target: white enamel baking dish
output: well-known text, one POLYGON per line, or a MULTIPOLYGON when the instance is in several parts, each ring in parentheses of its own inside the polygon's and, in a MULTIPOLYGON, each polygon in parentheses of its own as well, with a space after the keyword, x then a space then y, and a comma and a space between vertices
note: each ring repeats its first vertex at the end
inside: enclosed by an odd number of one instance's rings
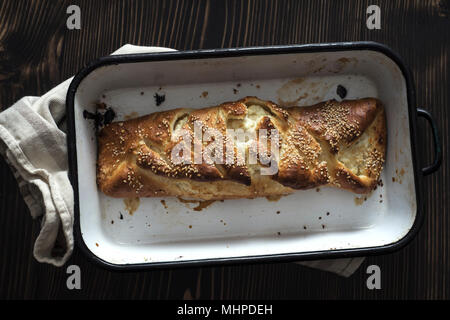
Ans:
POLYGON ((191 51, 103 57, 87 66, 72 81, 67 97, 68 137, 70 176, 75 192, 75 235, 79 247, 97 262, 116 269, 250 261, 303 260, 382 253, 398 249, 410 241, 419 228, 423 217, 420 198, 420 183, 423 173, 430 173, 439 167, 441 150, 436 126, 426 111, 416 109, 413 84, 409 73, 396 54, 383 45, 365 42, 191 51), (96 186, 96 135, 93 123, 83 117, 84 110, 94 113, 98 102, 104 102, 116 112, 115 121, 177 107, 201 108, 249 96, 255 96, 284 104, 309 105, 331 98, 340 99, 336 92, 338 84, 347 89, 346 99, 377 97, 384 103, 387 115, 388 139, 387 157, 380 186, 365 199, 350 192, 327 187, 298 192, 272 202, 265 198, 218 201, 200 211, 194 210, 195 204, 183 202, 175 198, 142 198, 134 214, 128 213, 123 199, 114 199, 101 193, 96 186), (433 127, 436 147, 435 164, 420 171, 416 165, 416 119, 418 114, 426 117, 433 127), (154 93, 165 96, 165 101, 157 107, 154 93))

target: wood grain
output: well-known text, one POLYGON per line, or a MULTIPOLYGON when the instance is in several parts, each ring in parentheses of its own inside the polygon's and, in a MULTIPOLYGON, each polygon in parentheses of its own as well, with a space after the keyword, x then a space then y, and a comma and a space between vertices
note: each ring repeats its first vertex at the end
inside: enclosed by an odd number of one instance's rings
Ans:
MULTIPOLYGON (((124 273, 107 271, 92 264, 76 249, 68 264, 78 264, 82 271, 82 291, 67 290, 65 268, 56 268, 38 263, 32 258, 33 242, 39 232, 39 220, 33 221, 20 195, 14 178, 4 159, 0 160, 0 298, 38 298, 165 299, 169 298, 216 299, 276 299, 291 298, 333 299, 344 298, 377 299, 450 299, 450 226, 448 193, 450 180, 448 163, 450 92, 448 60, 450 51, 449 20, 450 4, 449 0, 355 1, 312 0, 308 1, 232 1, 181 0, 151 1, 86 1, 2 0, 0 4, 0 110, 4 110, 24 95, 41 95, 76 72, 91 60, 110 53, 125 43, 171 47, 181 50, 187 49, 343 41, 370 40, 385 43, 400 54, 413 73, 417 89, 417 103, 433 113, 442 132, 444 151, 444 162, 440 171, 426 178, 423 184, 426 219, 420 233, 405 249, 392 254, 368 258, 360 269, 349 279, 289 263, 209 267, 124 273), (369 4, 378 4, 382 11, 382 30, 368 30, 365 25, 366 9, 369 4), (380 265, 382 273, 382 290, 369 291, 366 287, 366 267, 372 264, 380 265), (67 30, 66 25, 66 7, 75 3, 81 7, 81 30, 67 30)), ((424 121, 419 122, 420 137, 418 147, 421 151, 420 165, 432 162, 433 149, 430 130, 424 121)))

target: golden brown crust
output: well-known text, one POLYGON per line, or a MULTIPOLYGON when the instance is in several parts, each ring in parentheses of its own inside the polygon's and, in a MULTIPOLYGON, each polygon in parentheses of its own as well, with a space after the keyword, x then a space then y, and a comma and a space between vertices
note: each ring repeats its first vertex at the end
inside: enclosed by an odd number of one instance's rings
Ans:
MULTIPOLYGON (((127 121, 108 124, 98 133, 98 166, 97 181, 100 188, 105 194, 115 197, 145 197, 178 196, 205 200, 284 195, 299 189, 305 189, 328 185, 339 187, 357 193, 368 193, 376 186, 384 162, 386 143, 386 129, 384 109, 380 101, 373 98, 337 102, 333 100, 320 103, 314 106, 282 108, 269 101, 264 101, 254 97, 247 97, 235 102, 227 102, 218 106, 195 110, 179 109, 155 113, 127 121), (272 128, 278 130, 280 145, 279 157, 275 160, 279 170, 273 175, 261 175, 260 170, 268 165, 260 154, 256 164, 250 164, 247 158, 243 163, 236 163, 238 144, 231 142, 235 152, 232 165, 227 163, 225 147, 230 138, 227 129, 243 129, 256 134, 256 143, 260 148, 263 144, 258 137, 259 130, 265 129, 270 133, 272 128), (223 163, 175 164, 171 159, 171 154, 182 139, 173 138, 184 128, 193 142, 199 139, 194 133, 194 123, 201 121, 203 133, 212 128, 223 135, 223 163)), ((208 142, 201 141, 205 147, 214 142, 221 144, 213 135, 208 142)), ((266 150, 269 157, 272 138, 269 134, 266 150)), ((194 162, 194 147, 187 156, 194 162)))

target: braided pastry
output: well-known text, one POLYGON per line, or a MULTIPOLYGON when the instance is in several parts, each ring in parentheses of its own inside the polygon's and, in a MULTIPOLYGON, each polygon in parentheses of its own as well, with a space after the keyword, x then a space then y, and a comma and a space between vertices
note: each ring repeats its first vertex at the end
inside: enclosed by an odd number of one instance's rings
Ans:
POLYGON ((154 113, 127 121, 110 123, 100 130, 98 137, 98 163, 97 182, 100 189, 107 195, 114 197, 159 197, 174 196, 205 200, 217 200, 235 198, 251 198, 265 196, 279 196, 289 194, 297 190, 329 185, 361 194, 370 192, 377 184, 385 157, 386 139, 385 113, 381 102, 373 98, 337 102, 332 100, 311 106, 282 108, 271 102, 252 97, 247 97, 235 102, 227 102, 218 106, 201 109, 187 109, 183 108, 154 113), (230 132, 247 132, 245 139, 236 139, 230 132))

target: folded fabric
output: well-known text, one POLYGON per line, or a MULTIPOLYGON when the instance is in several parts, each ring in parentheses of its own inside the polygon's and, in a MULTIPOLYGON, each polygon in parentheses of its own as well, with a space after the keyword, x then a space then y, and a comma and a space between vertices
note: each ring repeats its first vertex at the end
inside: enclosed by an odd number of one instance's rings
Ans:
MULTIPOLYGON (((73 233, 74 214, 73 209, 73 190, 68 178, 68 169, 65 126, 65 98, 71 79, 68 79, 41 97, 24 97, 6 110, 0 113, 0 153, 11 167, 25 201, 33 218, 42 217, 40 233, 35 242, 33 255, 38 261, 52 264, 56 266, 62 266, 68 259, 72 253, 74 244, 73 233)), ((348 277, 360 266, 364 258, 342 259, 303 262, 299 264, 332 272, 348 277)), ((172 51, 173 49, 158 47, 142 47, 130 45, 125 45, 112 54, 117 54, 172 51)))

